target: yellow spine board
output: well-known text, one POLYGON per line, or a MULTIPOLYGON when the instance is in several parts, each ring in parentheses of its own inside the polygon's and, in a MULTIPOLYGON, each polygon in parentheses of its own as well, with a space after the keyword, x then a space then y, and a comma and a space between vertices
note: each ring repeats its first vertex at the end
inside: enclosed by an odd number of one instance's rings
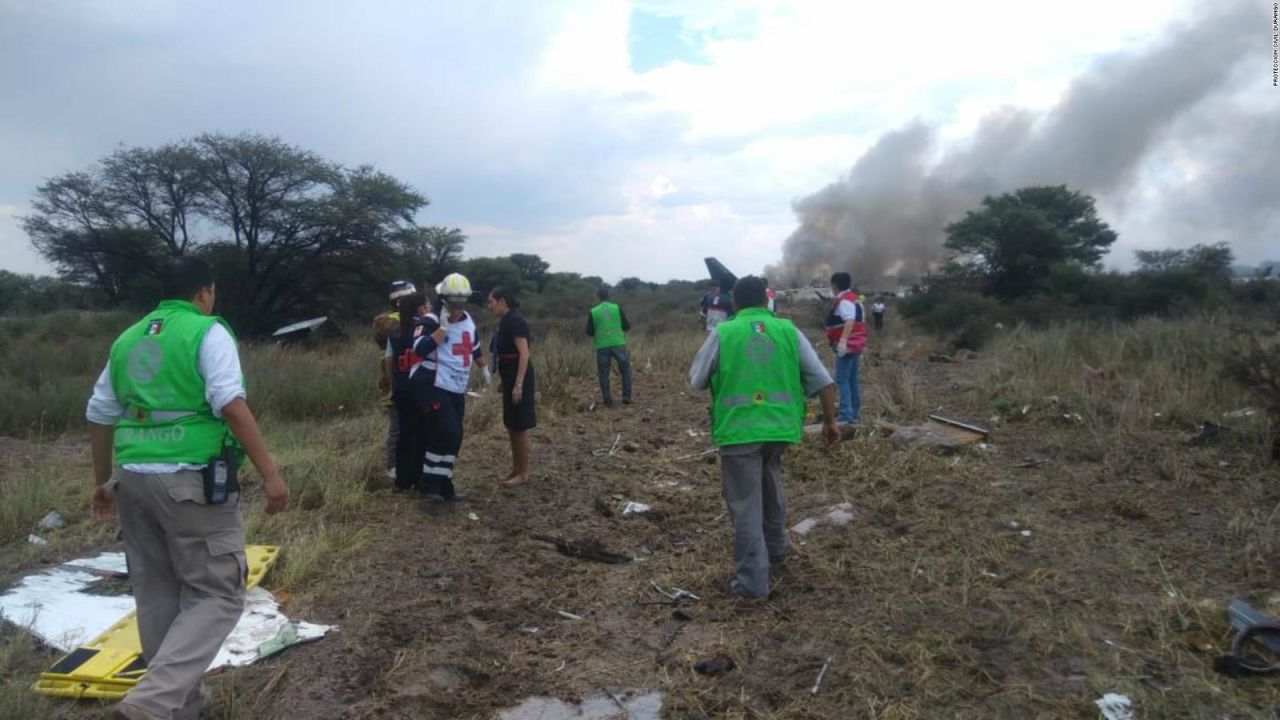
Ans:
MULTIPOLYGON (((145 675, 146 670, 141 655, 141 648, 135 612, 131 612, 100 635, 59 659, 32 687, 36 693, 56 697, 119 700, 145 675)), ((278 558, 279 546, 252 545, 245 548, 248 570, 246 588, 256 587, 278 558)))

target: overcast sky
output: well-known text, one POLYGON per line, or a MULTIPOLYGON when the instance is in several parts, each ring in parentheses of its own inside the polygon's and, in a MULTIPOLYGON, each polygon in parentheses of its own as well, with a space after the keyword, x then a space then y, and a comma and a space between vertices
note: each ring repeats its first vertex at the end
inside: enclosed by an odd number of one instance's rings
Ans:
MULTIPOLYGON (((917 119, 935 128, 942 145, 963 144, 986 115, 1009 106, 1042 113, 1060 103, 1071 83, 1121 55, 1143 52, 1199 10, 1194 3, 1079 0, 1068 5, 1008 0, 925 2, 673 1, 507 2, 342 1, 0 0, 0 268, 27 273, 50 273, 17 225, 43 179, 89 166, 119 145, 152 146, 210 131, 268 133, 347 165, 370 163, 414 185, 432 200, 418 222, 461 227, 469 237, 468 256, 536 252, 561 271, 660 280, 702 276, 701 257, 714 253, 741 274, 780 260, 783 241, 798 227, 791 203, 841 178, 880 137, 917 119)), ((1125 268, 1135 248, 1159 248, 1199 241, 1230 241, 1242 262, 1280 255, 1276 212, 1207 236, 1187 233, 1161 209, 1160 196, 1197 174, 1196 148, 1210 148, 1232 128, 1193 118, 1182 124, 1195 142, 1158 141, 1130 187, 1101 203, 1104 216, 1122 237, 1107 263, 1125 268)), ((1231 75, 1231 97, 1280 128, 1280 91, 1271 85, 1271 3, 1258 1, 1256 46, 1231 75)), ((1280 142, 1257 150, 1278 170, 1280 142)), ((1280 178, 1273 187, 1256 191, 1280 200, 1280 178)))

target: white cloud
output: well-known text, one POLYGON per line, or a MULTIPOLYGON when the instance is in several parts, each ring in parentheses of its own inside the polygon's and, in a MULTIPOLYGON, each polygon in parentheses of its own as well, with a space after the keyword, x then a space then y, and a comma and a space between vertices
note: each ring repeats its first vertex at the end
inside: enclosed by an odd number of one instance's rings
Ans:
MULTIPOLYGON (((0 116, 0 150, 6 158, 0 204, 24 208, 42 178, 86 167, 121 142, 151 146, 208 130, 269 132, 347 164, 370 162, 418 186, 434 201, 422 222, 460 225, 471 238, 468 255, 539 251, 559 270, 659 278, 699 275, 709 247, 735 250, 748 272, 778 259, 782 239, 795 227, 789 203, 840 177, 880 135, 917 116, 939 127, 942 143, 961 141, 991 110, 1010 105, 1043 111, 1102 53, 1144 46, 1187 10, 1188 2, 1082 0, 1068 7, 1015 0, 922 3, 665 0, 441 5, 391 2, 367 7, 335 2, 258 5, 232 0, 216 7, 133 0, 106 5, 0 5, 0 82, 16 89, 0 116), (640 74, 632 71, 627 47, 633 10, 678 16, 705 65, 677 61, 640 74)), ((0 216, 0 264, 31 269, 31 252, 13 220, 0 216)))

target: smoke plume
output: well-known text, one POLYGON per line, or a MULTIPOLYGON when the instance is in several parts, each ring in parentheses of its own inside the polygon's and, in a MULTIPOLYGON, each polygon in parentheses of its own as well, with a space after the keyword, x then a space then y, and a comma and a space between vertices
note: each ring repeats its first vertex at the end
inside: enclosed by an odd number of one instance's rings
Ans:
POLYGON ((1198 182, 1178 185, 1165 200, 1157 199, 1171 235, 1211 223, 1221 235, 1207 240, 1247 240, 1276 226, 1280 208, 1266 190, 1280 162, 1280 121, 1229 102, 1233 71, 1246 56, 1257 57, 1263 18, 1251 2, 1236 2, 1168 31, 1162 41, 1140 52, 1107 57, 1073 82, 1059 104, 1044 113, 1009 108, 983 118, 971 139, 939 152, 936 129, 917 120, 885 135, 860 158, 843 179, 793 203, 800 225, 785 241, 782 264, 767 271, 787 285, 824 277, 834 270, 848 270, 868 289, 892 287, 899 277, 909 281, 927 272, 942 257, 943 227, 979 206, 982 197, 1031 185, 1060 184, 1094 195, 1115 208, 1126 208, 1127 192, 1146 163, 1172 152, 1196 159, 1202 170, 1198 182))

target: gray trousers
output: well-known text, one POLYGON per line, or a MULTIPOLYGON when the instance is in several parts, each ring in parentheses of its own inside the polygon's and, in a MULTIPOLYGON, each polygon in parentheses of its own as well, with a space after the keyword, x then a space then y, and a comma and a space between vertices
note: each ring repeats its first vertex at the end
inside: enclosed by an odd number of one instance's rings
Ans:
POLYGON ((787 443, 763 443, 721 447, 722 491, 734 529, 734 554, 735 568, 730 587, 731 594, 753 597, 768 597, 770 564, 784 561, 789 550, 785 527, 785 499, 782 487, 782 457, 787 447, 787 443))
POLYGON ((168 474, 141 474, 117 468, 112 478, 137 613, 138 627, 147 672, 121 703, 163 719, 192 716, 192 704, 198 702, 200 682, 226 638, 241 617, 244 604, 247 570, 244 529, 236 493, 224 505, 206 505, 200 472, 186 471, 168 474))
POLYGON ((612 403, 611 384, 611 362, 616 359, 621 377, 623 400, 630 400, 632 393, 632 372, 627 349, 625 345, 596 350, 597 373, 603 401, 607 403, 612 403))
POLYGON ((398 441, 400 429, 399 424, 399 413, 394 405, 388 405, 384 410, 388 420, 388 428, 384 446, 385 470, 394 470, 396 467, 396 448, 398 441))

